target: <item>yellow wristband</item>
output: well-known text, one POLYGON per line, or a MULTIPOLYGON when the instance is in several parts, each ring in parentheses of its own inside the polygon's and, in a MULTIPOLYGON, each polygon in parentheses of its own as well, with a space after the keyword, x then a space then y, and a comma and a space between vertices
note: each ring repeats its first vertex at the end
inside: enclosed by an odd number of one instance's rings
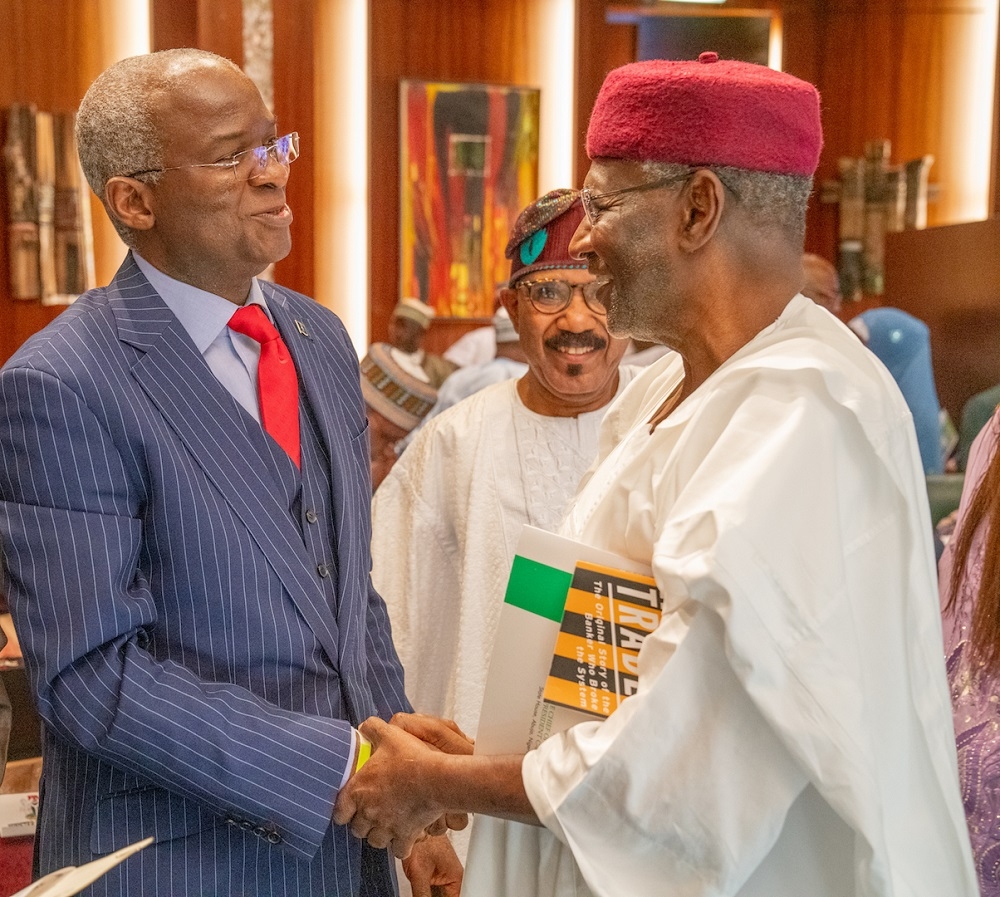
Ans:
POLYGON ((369 759, 371 755, 371 744, 369 740, 358 731, 358 739, 359 739, 357 760, 354 772, 357 773, 369 759))

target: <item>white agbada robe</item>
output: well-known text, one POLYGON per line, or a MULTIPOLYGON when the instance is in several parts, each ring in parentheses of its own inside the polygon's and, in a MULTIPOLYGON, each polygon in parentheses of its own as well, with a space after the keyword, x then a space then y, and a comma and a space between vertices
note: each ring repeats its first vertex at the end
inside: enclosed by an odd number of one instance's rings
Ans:
MULTIPOLYGON (((515 379, 482 389, 431 420, 417 434, 373 496, 372 581, 385 600, 391 620, 393 639, 404 669, 406 692, 415 710, 455 720, 470 737, 476 733, 495 632, 518 537, 524 523, 554 531, 562 522, 566 507, 597 454, 600 424, 608 406, 573 417, 548 417, 527 409, 518 396, 515 379)), ((619 368, 619 395, 635 373, 635 368, 619 368)), ((463 861, 468 832, 452 836, 463 861)))
POLYGON ((938 612, 929 514, 920 458, 909 412, 890 375, 845 326, 807 299, 798 295, 776 321, 718 369, 650 435, 648 421, 683 377, 676 357, 666 357, 641 373, 604 419, 600 463, 572 505, 562 534, 649 563, 672 611, 640 651, 640 689, 604 723, 586 723, 551 738, 526 756, 521 769, 529 800, 556 838, 560 873, 540 884, 531 863, 500 855, 492 888, 463 889, 463 896, 559 894, 779 897, 973 897, 977 892, 960 795, 938 612))

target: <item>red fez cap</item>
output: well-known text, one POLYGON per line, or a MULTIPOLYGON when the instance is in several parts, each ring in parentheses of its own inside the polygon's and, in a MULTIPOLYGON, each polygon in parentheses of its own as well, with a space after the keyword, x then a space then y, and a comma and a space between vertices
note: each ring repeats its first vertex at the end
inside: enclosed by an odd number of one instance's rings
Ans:
POLYGON ((550 269, 587 268, 587 261, 570 257, 569 243, 584 215, 579 191, 564 188, 550 191, 523 209, 515 223, 504 255, 511 260, 511 273, 508 283, 512 288, 520 278, 536 271, 550 269))
POLYGON ((588 128, 587 151, 591 159, 599 157, 696 165, 715 165, 811 177, 818 163, 822 140, 818 91, 812 84, 760 65, 719 59, 716 53, 706 52, 695 61, 652 60, 625 65, 609 72, 597 97, 588 128))

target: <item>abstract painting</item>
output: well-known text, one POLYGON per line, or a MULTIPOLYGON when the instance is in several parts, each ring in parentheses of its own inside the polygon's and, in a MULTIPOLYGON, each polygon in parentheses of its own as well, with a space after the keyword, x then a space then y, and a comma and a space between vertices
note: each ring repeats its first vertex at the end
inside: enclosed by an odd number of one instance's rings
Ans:
POLYGON ((504 253, 508 235, 520 210, 537 197, 539 96, 538 89, 484 84, 441 83, 406 80, 400 86, 401 133, 400 188, 400 297, 413 296, 431 305, 440 317, 487 318, 493 314, 495 288, 506 279, 510 269, 504 253))

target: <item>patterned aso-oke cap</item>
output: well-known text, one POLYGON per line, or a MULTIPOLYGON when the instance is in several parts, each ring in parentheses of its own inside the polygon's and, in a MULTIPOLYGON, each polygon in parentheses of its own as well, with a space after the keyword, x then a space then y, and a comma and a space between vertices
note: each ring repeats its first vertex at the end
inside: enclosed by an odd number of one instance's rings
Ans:
POLYGON ((515 223, 504 255, 512 261, 509 285, 512 289, 518 280, 533 272, 548 269, 586 269, 586 260, 572 258, 569 253, 569 243, 584 215, 579 191, 562 188, 550 191, 523 209, 515 223))
POLYGON ((392 359, 389 343, 374 343, 360 363, 362 392, 364 400, 368 406, 383 415, 386 419, 408 431, 413 429, 426 415, 437 399, 437 390, 413 376, 392 359))

